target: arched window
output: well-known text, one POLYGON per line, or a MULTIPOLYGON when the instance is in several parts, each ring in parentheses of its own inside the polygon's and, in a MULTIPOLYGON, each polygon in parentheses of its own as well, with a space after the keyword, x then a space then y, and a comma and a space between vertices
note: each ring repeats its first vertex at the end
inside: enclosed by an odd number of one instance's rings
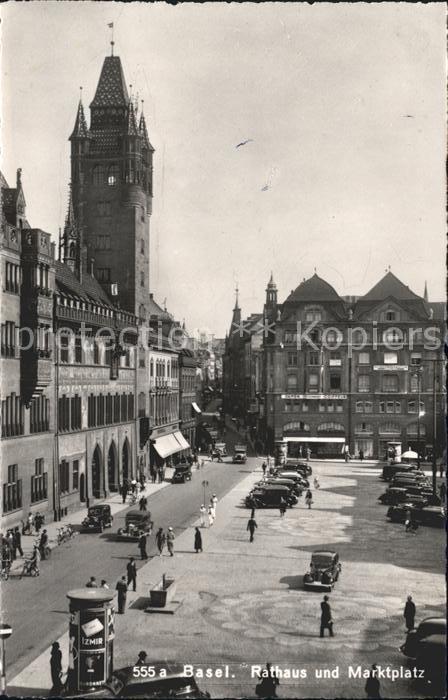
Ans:
POLYGON ((69 247, 69 258, 73 260, 75 259, 75 250, 76 252, 75 244, 72 242, 69 247))
POLYGON ((328 423, 324 423, 320 424, 317 428, 317 432, 333 433, 335 432, 342 433, 340 432, 345 433, 345 429, 343 425, 338 423, 330 422, 328 423))
POLYGON ((114 186, 118 183, 119 179, 119 168, 118 164, 113 164, 109 166, 107 184, 110 186, 114 186))
POLYGON ((103 165, 97 165, 93 167, 92 176, 92 184, 95 185, 100 185, 104 184, 105 178, 105 169, 103 165))

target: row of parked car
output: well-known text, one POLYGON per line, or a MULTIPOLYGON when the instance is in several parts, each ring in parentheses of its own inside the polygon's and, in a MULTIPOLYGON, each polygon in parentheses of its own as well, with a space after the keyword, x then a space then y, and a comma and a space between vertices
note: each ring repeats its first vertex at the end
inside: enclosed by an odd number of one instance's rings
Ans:
POLYGON ((278 508, 285 502, 288 508, 294 506, 305 489, 309 488, 309 480, 306 478, 312 474, 312 468, 308 464, 291 460, 287 460, 285 464, 275 469, 274 473, 261 481, 257 482, 246 498, 245 503, 246 507, 251 508, 278 508))
POLYGON ((431 617, 423 620, 416 629, 409 631, 400 650, 409 660, 410 665, 424 672, 423 682, 429 683, 434 692, 434 696, 441 697, 446 695, 446 644, 447 622, 445 617, 431 617))
POLYGON ((394 464, 383 466, 382 479, 389 482, 387 490, 378 498, 381 503, 388 506, 387 517, 393 522, 404 523, 410 514, 412 521, 417 524, 425 524, 435 527, 445 527, 445 518, 440 497, 433 493, 430 481, 426 475, 414 464, 394 464))

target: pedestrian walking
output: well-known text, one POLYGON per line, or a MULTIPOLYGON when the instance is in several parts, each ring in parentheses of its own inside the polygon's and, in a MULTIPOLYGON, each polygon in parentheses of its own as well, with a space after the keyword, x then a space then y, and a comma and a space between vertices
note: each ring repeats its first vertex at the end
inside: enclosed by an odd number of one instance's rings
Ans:
POLYGON ((109 589, 109 587, 106 580, 102 579, 101 581, 100 588, 105 589, 109 589))
POLYGON ((147 509, 147 498, 144 496, 143 495, 140 499, 139 504, 139 510, 142 511, 146 511, 147 509))
POLYGON ((206 509, 204 504, 201 504, 200 511, 200 525, 201 527, 205 527, 206 524, 205 519, 207 513, 207 509, 206 509))
POLYGON ((40 537, 39 545, 39 549, 41 556, 42 560, 46 560, 46 551, 45 551, 48 544, 48 536, 47 531, 48 530, 44 529, 40 537))
POLYGON ((215 493, 212 494, 211 503, 213 508, 215 512, 215 518, 216 516, 216 510, 218 499, 215 493))
POLYGON ((307 462, 310 461, 311 457, 311 450, 308 446, 306 449, 306 460, 307 462))
POLYGON ((308 507, 308 509, 311 509, 312 504, 313 500, 312 494, 310 489, 308 489, 306 493, 305 500, 305 502, 308 507))
POLYGON ((321 610, 320 633, 320 637, 324 637, 324 630, 327 629, 329 630, 330 637, 334 637, 333 627, 333 623, 331 610, 329 602, 329 596, 325 595, 321 604, 321 610))
POLYGON ((380 690, 380 682, 378 678, 378 673, 376 664, 373 664, 371 668, 370 674, 366 681, 365 690, 367 698, 372 699, 381 699, 380 690))
POLYGON ((166 536, 164 532, 162 527, 160 527, 156 534, 156 541, 157 547, 159 551, 159 556, 162 556, 163 550, 165 546, 166 540, 166 536))
POLYGON ((21 545, 21 534, 18 526, 16 526, 13 533, 15 549, 19 551, 21 557, 23 557, 23 551, 21 545))
POLYGON ((34 524, 37 535, 39 533, 43 523, 43 518, 40 513, 39 510, 35 515, 34 520, 34 524))
POLYGON ((123 505, 126 501, 128 490, 127 486, 124 482, 123 485, 121 487, 121 493, 123 505))
POLYGON ((248 521, 246 530, 249 531, 250 535, 250 540, 248 541, 252 542, 254 541, 254 537, 255 529, 258 527, 255 518, 251 517, 248 521))
POLYGON ((27 519, 27 534, 31 535, 33 531, 34 527, 34 515, 30 512, 27 519))
POLYGON ((11 561, 14 561, 16 557, 15 540, 13 532, 13 530, 9 529, 7 531, 6 538, 6 542, 10 553, 10 557, 11 561))
POLYGON ((442 504, 443 506, 444 504, 446 499, 447 489, 446 483, 447 482, 443 481, 440 486, 439 489, 439 493, 442 504))
POLYGON ((171 528, 169 525, 166 539, 167 543, 167 547, 171 557, 174 556, 174 544, 175 536, 172 526, 171 528))
POLYGON ((141 559, 146 561, 147 557, 147 553, 146 549, 147 545, 147 536, 142 531, 139 538, 138 545, 140 551, 141 559))
POLYGON ((50 667, 52 683, 52 687, 50 693, 51 696, 59 696, 63 687, 61 679, 62 673, 62 653, 58 642, 54 642, 52 645, 50 660, 50 667))
POLYGON ((156 482, 157 476, 157 469, 156 471, 155 467, 151 466, 150 471, 151 479, 153 484, 157 483, 156 482))
POLYGON ((121 576, 123 577, 118 581, 116 585, 116 589, 118 593, 118 614, 124 614, 125 610, 126 601, 127 593, 127 587, 126 580, 125 576, 121 576))
POLYGON ((303 448, 301 444, 299 447, 299 458, 302 459, 303 455, 303 448))
POLYGON ((409 595, 406 602, 403 613, 403 617, 405 618, 406 627, 408 632, 414 629, 415 618, 416 612, 416 607, 413 601, 412 596, 409 595))
POLYGON ((263 478, 267 477, 266 476, 266 474, 267 466, 265 462, 262 463, 263 478))
POLYGON ((359 452, 359 457, 360 461, 363 461, 364 459, 364 453, 363 449, 360 449, 359 452))
POLYGON ((316 490, 320 488, 320 484, 317 475, 314 479, 314 487, 316 490))
POLYGON ((95 576, 91 576, 89 580, 86 584, 85 586, 89 588, 94 588, 98 587, 98 585, 96 581, 96 577, 95 576))
POLYGON ((282 517, 284 516, 286 512, 287 506, 286 500, 282 497, 281 496, 280 502, 280 506, 279 508, 280 512, 280 516, 282 517))
POLYGON ((214 509, 211 507, 213 506, 209 506, 207 511, 208 515, 208 523, 210 528, 213 525, 215 517, 214 514, 214 509))
POLYGON ((202 546, 202 536, 199 527, 196 527, 195 530, 194 542, 194 546, 196 553, 201 552, 203 551, 202 546))
POLYGON ((127 565, 127 586, 129 587, 132 582, 134 592, 136 591, 137 575, 137 570, 134 558, 131 557, 127 565))

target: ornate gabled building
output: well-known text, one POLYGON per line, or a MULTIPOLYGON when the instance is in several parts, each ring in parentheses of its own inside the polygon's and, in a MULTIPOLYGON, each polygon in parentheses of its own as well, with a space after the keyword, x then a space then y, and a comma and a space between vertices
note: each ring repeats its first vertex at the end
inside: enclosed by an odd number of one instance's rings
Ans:
MULTIPOLYGON (((258 408, 259 437, 268 450, 300 456, 309 448, 315 457, 339 457, 347 447, 351 454, 383 459, 389 442, 399 442, 403 449, 411 448, 429 456, 434 449, 441 456, 445 445, 444 416, 443 348, 444 304, 428 302, 427 292, 420 298, 389 271, 365 296, 344 298, 329 284, 316 274, 300 283, 280 305, 277 299, 277 289, 272 277, 267 285, 263 317, 262 373, 263 383, 258 408)), ((252 334, 237 331, 241 324, 241 311, 237 304, 233 313, 231 334, 228 339, 225 360, 225 390, 227 413, 244 404, 244 348, 252 334)), ((245 411, 248 425, 254 423, 246 404, 245 411)))
POLYGON ((95 277, 120 306, 143 320, 147 319, 149 304, 149 220, 152 210, 153 148, 149 140, 145 119, 142 110, 139 118, 126 86, 121 61, 118 56, 111 55, 105 58, 94 98, 90 105, 90 127, 87 126, 82 101, 78 106, 74 129, 70 137, 71 149, 71 178, 74 213, 88 260, 93 262, 95 277))

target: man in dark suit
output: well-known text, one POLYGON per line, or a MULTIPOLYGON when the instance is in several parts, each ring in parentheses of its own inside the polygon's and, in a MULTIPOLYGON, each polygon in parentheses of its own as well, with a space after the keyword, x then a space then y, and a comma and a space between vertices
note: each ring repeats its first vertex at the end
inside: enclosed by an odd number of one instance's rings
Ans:
POLYGON ((329 598, 326 594, 321 604, 321 612, 320 633, 320 637, 324 637, 324 630, 327 628, 329 631, 330 637, 334 637, 333 628, 333 623, 331 610, 330 605, 328 602, 329 598))
POLYGON ((131 557, 127 565, 127 584, 128 588, 131 583, 132 583, 134 593, 136 590, 136 580, 137 572, 136 565, 134 560, 135 559, 131 557))
POLYGON ((138 544, 142 560, 146 560, 147 558, 147 553, 146 549, 147 543, 147 537, 143 531, 140 535, 138 544))
POLYGON ((118 614, 124 614, 126 602, 127 591, 127 587, 126 583, 125 576, 121 576, 123 577, 118 581, 116 585, 116 589, 118 592, 118 614))

